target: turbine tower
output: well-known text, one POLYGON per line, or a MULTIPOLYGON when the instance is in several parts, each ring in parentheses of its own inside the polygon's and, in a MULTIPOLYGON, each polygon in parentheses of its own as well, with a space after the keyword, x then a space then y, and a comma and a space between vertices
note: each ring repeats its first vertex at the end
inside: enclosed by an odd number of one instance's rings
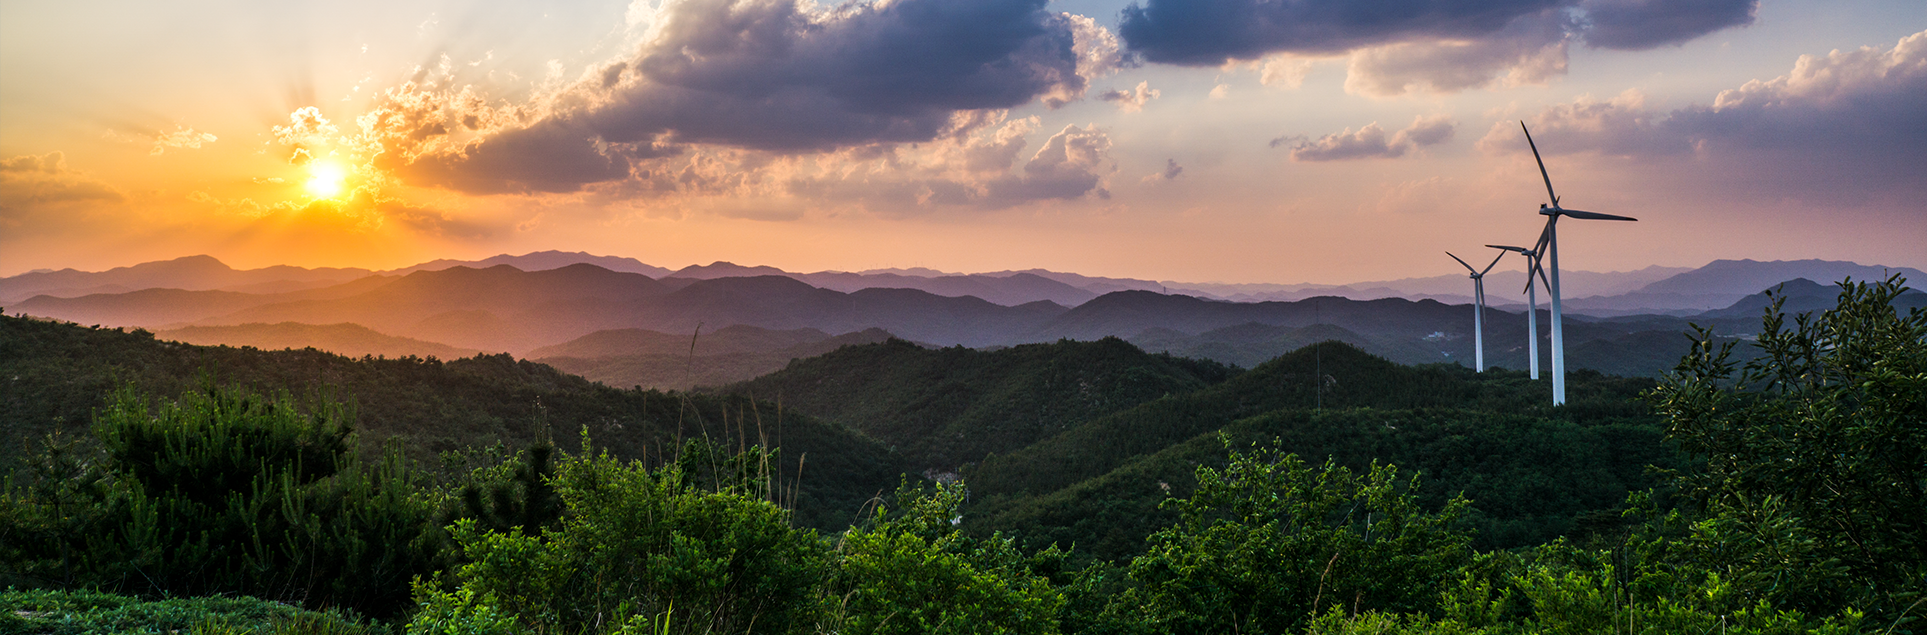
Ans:
POLYGON ((1550 264, 1547 286, 1551 299, 1551 370, 1553 377, 1553 405, 1563 405, 1566 401, 1561 298, 1559 286, 1558 254, 1556 232, 1556 223, 1562 215, 1583 220, 1637 221, 1629 217, 1561 208, 1559 198, 1554 191, 1542 159, 1523 121, 1520 121, 1546 186, 1551 203, 1541 205, 1539 213, 1547 217, 1540 239, 1533 251, 1544 254, 1550 264))
POLYGON ((1544 270, 1540 266, 1540 254, 1535 251, 1516 246, 1486 245, 1489 247, 1506 251, 1518 252, 1528 260, 1527 274, 1528 282, 1524 290, 1528 297, 1529 310, 1525 313, 1528 321, 1528 348, 1530 377, 1533 381, 1539 379, 1540 372, 1538 346, 1538 335, 1536 317, 1537 306, 1536 302, 1535 273, 1540 281, 1545 278, 1544 270))
POLYGON ((1482 336, 1483 332, 1483 323, 1484 297, 1482 283, 1483 276, 1503 257, 1503 252, 1491 262, 1483 271, 1475 268, 1453 254, 1446 252, 1451 257, 1467 268, 1470 273, 1470 278, 1475 282, 1475 367, 1478 372, 1484 372, 1482 336))

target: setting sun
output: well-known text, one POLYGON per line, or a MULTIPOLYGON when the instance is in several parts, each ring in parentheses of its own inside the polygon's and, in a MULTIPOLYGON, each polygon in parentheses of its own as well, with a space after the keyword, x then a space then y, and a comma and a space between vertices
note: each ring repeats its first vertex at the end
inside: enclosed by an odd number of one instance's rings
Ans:
POLYGON ((346 175, 345 171, 337 164, 326 162, 318 161, 310 164, 309 168, 311 176, 306 185, 307 191, 314 196, 324 198, 332 198, 341 192, 346 175))

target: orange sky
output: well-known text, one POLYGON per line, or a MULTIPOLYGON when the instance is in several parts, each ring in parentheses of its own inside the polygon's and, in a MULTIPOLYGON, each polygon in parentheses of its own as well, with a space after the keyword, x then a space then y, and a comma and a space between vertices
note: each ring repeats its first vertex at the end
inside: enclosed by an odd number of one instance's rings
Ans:
POLYGON ((243 269, 276 264, 394 268, 426 260, 557 249, 627 256, 667 268, 723 260, 803 271, 920 266, 958 272, 1040 267, 1088 274, 1203 282, 1341 282, 1445 274, 1457 267, 1439 252, 1533 240, 1544 193, 1517 123, 1531 123, 1566 206, 1640 217, 1639 224, 1593 223, 1561 231, 1564 267, 1599 271, 1702 264, 1715 258, 1828 259, 1927 268, 1927 150, 1927 5, 1911 0, 1705 3, 1705 15, 1639 15, 1639 2, 1544 0, 1439 24, 1397 16, 1382 23, 1308 24, 1293 14, 1214 39, 1188 33, 1187 3, 1013 0, 901 0, 831 9, 785 0, 642 0, 553 7, 403 0, 302 8, 237 2, 98 8, 55 4, 0 3, 0 276, 41 268, 100 269, 205 252, 243 269))

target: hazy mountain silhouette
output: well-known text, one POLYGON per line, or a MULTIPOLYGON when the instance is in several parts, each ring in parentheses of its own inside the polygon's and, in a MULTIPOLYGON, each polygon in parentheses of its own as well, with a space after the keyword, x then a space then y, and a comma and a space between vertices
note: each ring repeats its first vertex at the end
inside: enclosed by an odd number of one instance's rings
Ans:
POLYGON ((362 294, 337 299, 300 301, 256 306, 214 319, 211 323, 234 324, 250 322, 357 323, 383 332, 488 351, 524 351, 543 344, 564 341, 595 331, 626 326, 620 307, 665 293, 662 284, 642 274, 616 272, 584 263, 529 273, 504 264, 480 270, 460 266, 438 271, 419 271, 362 294))
POLYGON ((284 293, 260 294, 225 291, 192 291, 173 288, 151 288, 127 292, 94 294, 70 298, 41 295, 10 305, 6 308, 36 316, 64 320, 82 324, 96 324, 158 328, 219 317, 249 308, 278 303, 331 300, 356 295, 392 282, 394 278, 382 276, 367 276, 345 283, 326 287, 284 293))
POLYGON ((1798 279, 1836 283, 1849 277, 1859 281, 1883 280, 1891 273, 1900 273, 1915 285, 1927 279, 1927 274, 1912 268, 1862 265, 1850 262, 1817 260, 1789 261, 1717 260, 1703 267, 1675 275, 1652 283, 1632 292, 1611 296, 1572 298, 1565 301, 1565 308, 1575 312, 1601 316, 1648 314, 1692 315, 1707 311, 1726 308, 1746 297, 1786 281, 1798 279))
POLYGON ((695 355, 689 355, 691 338, 640 329, 624 329, 594 333, 558 346, 545 347, 530 354, 531 359, 612 387, 687 389, 698 386, 717 386, 753 379, 782 369, 795 360, 819 356, 851 345, 870 344, 893 339, 888 332, 873 328, 832 337, 814 328, 777 331, 737 325, 695 337, 695 355))
POLYGON ((10 306, 37 295, 68 297, 107 293, 119 293, 154 288, 166 288, 188 290, 222 290, 256 292, 283 292, 342 283, 370 275, 371 271, 363 269, 326 268, 310 269, 280 265, 250 270, 236 270, 210 256, 199 255, 116 268, 100 272, 85 272, 69 269, 46 272, 33 272, 0 279, 0 303, 10 306))
POLYGON ((500 265, 506 265, 529 272, 557 269, 577 264, 591 264, 611 271, 642 274, 654 278, 659 278, 670 274, 672 270, 647 264, 631 258, 608 256, 598 256, 582 252, 566 252, 550 250, 529 253, 519 256, 503 254, 481 260, 471 261, 440 259, 382 273, 394 275, 405 275, 419 271, 439 271, 460 266, 476 269, 484 269, 500 265))
MULTIPOLYGON (((1783 300, 1781 311, 1790 314, 1833 309, 1837 304, 1837 298, 1842 289, 1838 284, 1822 284, 1803 278, 1797 278, 1772 286, 1769 290, 1746 296, 1727 307, 1701 313, 1702 317, 1715 318, 1758 319, 1766 308, 1776 299, 1783 300)), ((1927 308, 1927 292, 1911 289, 1897 298, 1891 305, 1903 313, 1914 308, 1927 308)))
POLYGON ((370 356, 396 358, 411 356, 449 360, 473 356, 481 351, 462 349, 434 342, 385 335, 356 324, 315 325, 285 322, 276 324, 255 323, 230 326, 192 326, 155 332, 157 338, 199 345, 249 346, 265 350, 314 348, 350 357, 370 356))

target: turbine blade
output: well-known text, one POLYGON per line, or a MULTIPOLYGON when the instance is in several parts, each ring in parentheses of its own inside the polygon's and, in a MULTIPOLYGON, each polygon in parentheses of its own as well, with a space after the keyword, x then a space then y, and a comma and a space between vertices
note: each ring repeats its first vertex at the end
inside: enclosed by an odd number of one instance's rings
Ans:
POLYGON ((1606 220, 1629 221, 1637 221, 1635 218, 1592 212, 1583 211, 1577 210, 1563 209, 1562 214, 1579 219, 1590 220, 1606 220))
POLYGON ((1497 255, 1485 269, 1479 272, 1481 276, 1490 271, 1498 262, 1503 256, 1505 252, 1502 252, 1497 255))
POLYGON ((1488 244, 1487 247, 1509 251, 1517 252, 1524 254, 1527 250, 1521 247, 1501 245, 1494 245, 1488 244))
POLYGON ((1467 263, 1461 259, 1454 255, 1449 252, 1446 252, 1448 255, 1472 272, 1477 272, 1477 270, 1467 263))
POLYGON ((1559 208, 1559 200, 1554 191, 1542 159, 1536 147, 1524 122, 1521 120, 1522 131, 1524 131, 1537 163, 1548 191, 1548 194, 1551 200, 1551 206, 1555 208, 1559 208))

